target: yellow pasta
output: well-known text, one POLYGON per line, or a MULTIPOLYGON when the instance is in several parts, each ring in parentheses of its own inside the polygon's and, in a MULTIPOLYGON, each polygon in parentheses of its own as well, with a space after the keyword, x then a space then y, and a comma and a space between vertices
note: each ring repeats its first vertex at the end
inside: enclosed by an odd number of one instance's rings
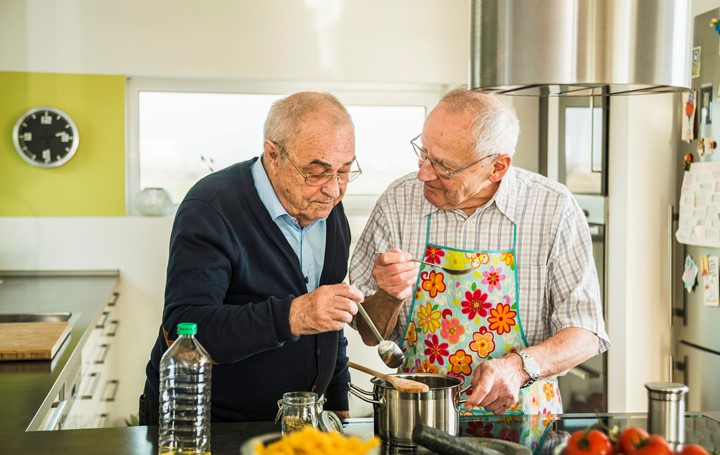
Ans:
POLYGON ((257 455, 310 455, 323 454, 364 455, 381 443, 377 437, 365 442, 355 437, 346 437, 337 432, 323 432, 313 427, 309 426, 301 430, 284 436, 278 441, 265 446, 259 442, 253 449, 257 455))

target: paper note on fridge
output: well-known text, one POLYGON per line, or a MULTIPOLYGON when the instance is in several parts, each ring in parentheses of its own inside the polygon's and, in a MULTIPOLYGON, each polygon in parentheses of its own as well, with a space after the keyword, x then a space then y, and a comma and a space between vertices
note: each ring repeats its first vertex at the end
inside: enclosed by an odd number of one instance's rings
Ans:
POLYGON ((720 306, 720 288, 718 278, 718 256, 706 256, 706 263, 701 267, 703 270, 703 274, 704 306, 720 306))
POLYGON ((690 170, 684 173, 679 202, 679 216, 678 229, 675 234, 678 241, 684 244, 712 247, 720 247, 720 200, 715 190, 720 184, 720 162, 700 162, 691 164, 690 170))

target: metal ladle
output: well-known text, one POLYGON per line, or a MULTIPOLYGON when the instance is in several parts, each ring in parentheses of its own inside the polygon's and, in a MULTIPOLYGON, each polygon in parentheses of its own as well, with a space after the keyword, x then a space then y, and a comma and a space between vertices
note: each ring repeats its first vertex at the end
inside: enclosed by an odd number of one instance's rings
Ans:
POLYGON ((447 273, 453 275, 463 275, 471 272, 474 270, 472 267, 464 269, 454 269, 441 266, 440 265, 412 258, 411 261, 415 262, 429 266, 441 269, 447 273))
POLYGON ((390 368, 398 368, 402 363, 404 359, 404 354, 398 345, 394 342, 390 340, 385 340, 381 335, 373 322, 361 304, 357 302, 358 310, 365 321, 379 342, 378 349, 378 353, 383 362, 390 368))
MULTIPOLYGON (((458 276, 466 274, 472 272, 475 268, 471 267, 464 269, 454 269, 446 267, 441 266, 438 264, 436 264, 413 258, 410 259, 410 260, 417 263, 426 265, 432 267, 438 268, 444 271, 449 274, 458 276)), ((384 252, 377 251, 373 254, 377 255, 384 254, 384 252)))

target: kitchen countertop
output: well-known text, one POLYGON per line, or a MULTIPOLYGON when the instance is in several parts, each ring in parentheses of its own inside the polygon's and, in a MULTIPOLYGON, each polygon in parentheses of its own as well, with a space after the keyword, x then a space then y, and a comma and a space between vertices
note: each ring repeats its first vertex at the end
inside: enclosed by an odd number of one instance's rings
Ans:
MULTIPOLYGON (((60 386, 58 379, 67 365, 80 362, 80 350, 75 348, 85 342, 90 333, 89 325, 96 320, 105 304, 112 298, 112 293, 119 280, 119 272, 115 270, 66 272, 42 271, 35 272, 23 271, 0 271, 0 313, 71 312, 71 333, 51 361, 10 361, 0 362, 0 413, 1 419, 0 440, 5 439, 1 434, 25 432, 39 408, 49 409, 51 403, 43 402, 49 394, 55 395, 60 386)), ((13 453, 1 450, 0 453, 13 453)))
MULTIPOLYGON (((52 361, 0 362, 0 454, 30 453, 34 455, 51 454, 118 454, 157 455, 157 427, 128 427, 51 431, 25 431, 40 407, 50 407, 45 398, 54 395, 64 368, 81 360, 79 349, 88 337, 91 322, 97 319, 103 307, 111 298, 119 279, 118 271, 58 272, 0 272, 0 312, 4 313, 69 311, 73 313, 71 333, 52 361)), ((622 428, 632 425, 646 427, 645 413, 625 414, 564 414, 553 424, 541 452, 545 454, 576 430, 588 427, 599 421, 608 426, 617 424, 622 428)), ((252 437, 267 433, 279 432, 279 425, 272 422, 243 422, 212 425, 212 454, 217 455, 238 455, 241 444, 252 437)), ((686 422, 687 442, 699 442, 709 448, 720 448, 720 412, 687 413, 686 422)), ((345 423, 345 433, 358 436, 371 435, 373 430, 372 419, 348 419, 345 423)), ((463 418, 490 422, 499 417, 463 418)), ((403 453, 395 449, 386 449, 382 453, 403 453)), ((529 416, 514 416, 510 419, 529 419, 529 416)))
MULTIPOLYGON (((109 455, 122 454, 145 455, 156 455, 158 434, 155 426, 137 426, 133 427, 35 432, 7 435, 0 433, 0 453, 7 454, 29 453, 34 455, 55 454, 109 455)), ((544 446, 538 449, 536 453, 545 454, 551 453, 553 448, 568 437, 571 432, 588 427, 599 421, 606 425, 618 424, 622 428, 633 425, 645 427, 646 421, 643 413, 594 414, 566 414, 560 417, 551 430, 557 437, 547 440, 544 446)), ((280 432, 279 424, 271 422, 242 422, 234 423, 213 424, 211 428, 211 448, 213 455, 239 455, 240 446, 249 439, 257 435, 280 432)), ((688 413, 686 419, 686 432, 691 435, 686 442, 700 442, 706 447, 720 447, 720 411, 706 413, 688 413)), ((345 423, 345 433, 360 435, 372 430, 372 419, 348 419, 345 423)), ((380 453, 397 454, 405 453, 402 449, 383 448, 380 453)), ((473 418, 487 422, 499 417, 473 418)), ((529 419, 529 416, 515 416, 511 419, 529 419)))

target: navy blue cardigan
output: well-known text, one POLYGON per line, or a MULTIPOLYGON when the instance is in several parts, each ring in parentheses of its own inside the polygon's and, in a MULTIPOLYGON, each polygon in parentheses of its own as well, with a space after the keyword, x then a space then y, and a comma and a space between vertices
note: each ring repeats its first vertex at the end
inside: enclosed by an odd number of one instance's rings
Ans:
MULTIPOLYGON (((291 334, 289 324, 289 309, 292 299, 308 292, 297 256, 259 199, 251 173, 255 158, 207 175, 192 188, 178 209, 171 234, 163 319, 146 371, 145 393, 151 401, 158 402, 159 361, 168 347, 162 330, 166 330, 170 339, 175 339, 177 323, 195 321, 198 325, 197 338, 215 361, 212 372, 212 421, 274 420, 278 409, 277 402, 286 391, 315 391, 326 396, 328 410, 347 410, 350 375, 346 365, 346 340, 343 331, 296 337, 291 334)), ((342 205, 338 204, 327 218, 327 245, 320 285, 341 283, 346 276, 350 241, 350 230, 342 205)))

